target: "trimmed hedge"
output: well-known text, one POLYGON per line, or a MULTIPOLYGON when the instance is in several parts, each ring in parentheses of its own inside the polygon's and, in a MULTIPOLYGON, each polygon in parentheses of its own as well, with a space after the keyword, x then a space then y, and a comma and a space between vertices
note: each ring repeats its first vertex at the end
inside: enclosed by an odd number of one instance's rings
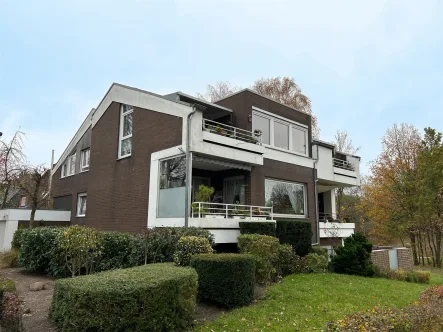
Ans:
POLYGON ((102 247, 102 252, 98 263, 97 270, 100 271, 123 268, 133 267, 130 260, 130 248, 136 240, 135 236, 131 234, 117 232, 108 231, 104 232, 100 232, 101 243, 102 247))
POLYGON ((185 236, 180 238, 178 242, 176 251, 174 254, 174 264, 181 266, 189 266, 192 256, 196 254, 209 254, 214 252, 207 238, 200 237, 194 236, 185 236))
POLYGON ((55 281, 54 293, 50 311, 50 319, 63 331, 185 331, 192 323, 195 310, 197 290, 197 274, 194 269, 177 267, 167 263, 158 263, 127 269, 102 272, 90 275, 55 281))
POLYGON ((249 254, 253 256, 255 261, 256 267, 255 273, 257 282, 265 284, 276 281, 279 274, 278 268, 279 262, 279 250, 280 244, 277 238, 265 235, 251 234, 245 234, 238 237, 238 245, 241 254, 249 254))
POLYGON ((54 266, 55 265, 63 264, 64 267, 64 261, 62 257, 54 257, 54 252, 57 247, 57 237, 62 236, 65 228, 59 227, 36 227, 38 228, 26 229, 23 230, 21 236, 21 241, 19 255, 19 265, 31 272, 46 273, 56 276, 63 274, 60 269, 54 266))
MULTIPOLYGON (((195 236, 207 238, 212 246, 214 242, 214 237, 209 231, 197 227, 175 228, 164 227, 149 229, 137 235, 117 232, 108 232, 98 231, 99 239, 99 248, 93 251, 94 256, 91 261, 90 272, 139 266, 147 263, 172 262, 179 239, 184 236, 195 236)), ((65 253, 61 246, 65 241, 65 233, 70 233, 71 227, 39 227, 31 229, 18 229, 15 234, 15 246, 19 247, 19 256, 18 265, 31 272, 45 273, 55 277, 65 277, 71 274, 67 267, 65 253)), ((83 274, 86 270, 79 271, 83 274)))
POLYGON ((251 255, 233 254, 200 254, 192 257, 191 262, 191 266, 196 269, 199 279, 198 296, 200 300, 213 302, 229 308, 247 305, 252 302, 254 294, 254 286, 255 270, 254 259, 251 255))
POLYGON ((305 256, 311 252, 312 235, 313 236, 311 223, 306 221, 286 220, 278 220, 276 223, 276 235, 282 244, 290 244, 293 248, 297 255, 301 256, 305 256))
POLYGON ((273 222, 239 222, 240 232, 242 234, 256 234, 272 236, 276 237, 276 224, 273 222))

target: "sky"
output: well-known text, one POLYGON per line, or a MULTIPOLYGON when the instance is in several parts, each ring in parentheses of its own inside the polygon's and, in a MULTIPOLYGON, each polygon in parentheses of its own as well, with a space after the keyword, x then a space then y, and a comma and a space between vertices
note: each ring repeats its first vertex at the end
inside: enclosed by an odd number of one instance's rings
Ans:
POLYGON ((362 174, 368 173, 368 164, 381 150, 381 137, 392 124, 406 122, 421 130, 428 125, 443 132, 443 2, 438 0, 416 1, 284 1, 238 0, 162 1, 126 0, 62 1, 0 0, 0 130, 7 141, 18 128, 26 133, 25 150, 29 162, 49 164, 53 148, 58 159, 90 110, 98 104, 112 83, 117 82, 161 94, 180 91, 190 94, 205 92, 206 85, 228 80, 233 86, 248 87, 257 79, 264 77, 287 76, 295 78, 303 93, 311 99, 313 111, 318 117, 322 140, 333 141, 336 130, 346 130, 359 150, 362 174))

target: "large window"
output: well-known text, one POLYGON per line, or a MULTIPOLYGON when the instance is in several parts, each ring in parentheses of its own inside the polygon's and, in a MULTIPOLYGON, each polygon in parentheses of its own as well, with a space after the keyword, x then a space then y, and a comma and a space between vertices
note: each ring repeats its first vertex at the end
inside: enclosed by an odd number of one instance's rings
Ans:
POLYGON ((253 110, 252 123, 253 130, 261 130, 262 134, 262 143, 276 148, 292 151, 299 154, 308 155, 308 148, 307 144, 308 140, 308 128, 290 121, 275 117, 266 112, 261 112, 253 110))
POLYGON ((159 189, 158 204, 157 217, 184 217, 185 213, 186 169, 186 160, 184 156, 180 156, 160 161, 159 178, 159 189))
POLYGON ((70 176, 75 174, 76 154, 75 153, 68 157, 67 157, 66 161, 62 166, 61 172, 61 176, 62 178, 65 177, 70 176))
POLYGON ((274 214, 288 215, 306 217, 306 193, 305 184, 267 179, 265 181, 265 202, 267 207, 273 206, 273 210, 274 214))
POLYGON ((90 159, 90 149, 86 149, 81 151, 81 160, 80 167, 82 172, 86 171, 89 169, 90 159))
POLYGON ((78 195, 77 206, 77 217, 84 217, 86 213, 86 209, 87 195, 86 193, 83 193, 78 195))
POLYGON ((130 156, 132 153, 132 143, 133 121, 133 107, 129 105, 122 104, 121 109, 120 125, 119 138, 119 158, 130 156))
POLYGON ((252 122, 253 130, 260 130, 262 133, 261 139, 263 144, 270 144, 270 118, 264 116, 259 113, 255 112, 253 114, 253 118, 252 122))

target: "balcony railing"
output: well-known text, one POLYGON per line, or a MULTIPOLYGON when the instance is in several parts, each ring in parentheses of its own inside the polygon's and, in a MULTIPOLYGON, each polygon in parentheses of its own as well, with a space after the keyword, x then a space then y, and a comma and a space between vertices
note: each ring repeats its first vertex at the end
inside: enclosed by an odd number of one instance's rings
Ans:
POLYGON ((333 158, 333 166, 336 167, 341 168, 346 170, 355 171, 355 167, 351 162, 344 160, 339 159, 337 158, 333 158))
POLYGON ((273 207, 255 206, 250 205, 232 204, 197 202, 191 204, 191 216, 194 218, 208 218, 231 219, 241 219, 262 221, 269 220, 273 220, 273 207))
POLYGON ((232 138, 246 142, 256 144, 261 144, 261 133, 256 134, 250 131, 228 125, 207 119, 203 119, 203 130, 213 133, 232 138))

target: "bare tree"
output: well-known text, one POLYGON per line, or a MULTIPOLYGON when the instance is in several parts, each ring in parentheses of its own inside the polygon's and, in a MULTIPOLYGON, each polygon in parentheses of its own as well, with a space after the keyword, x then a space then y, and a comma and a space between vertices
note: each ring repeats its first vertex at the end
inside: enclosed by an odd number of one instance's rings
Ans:
POLYGON ((9 143, 0 140, 0 189, 1 203, 0 208, 6 208, 8 203, 11 188, 16 180, 23 167, 25 161, 25 157, 23 151, 23 143, 24 133, 20 131, 16 131, 16 132, 9 143))
POLYGON ((207 100, 211 102, 215 102, 224 98, 231 94, 232 94, 240 90, 241 90, 241 88, 236 86, 232 87, 230 83, 226 81, 219 81, 221 82, 217 82, 214 86, 210 85, 207 85, 207 89, 205 93, 203 94, 197 93, 196 96, 201 99, 207 100))
POLYGON ((50 175, 50 170, 42 165, 38 165, 36 166, 26 166, 22 171, 19 177, 18 182, 18 187, 26 194, 29 199, 31 210, 30 222, 29 226, 31 229, 34 225, 35 215, 37 209, 41 208, 47 204, 48 186, 50 175))
MULTIPOLYGON (((337 219, 345 217, 351 217, 350 214, 355 213, 356 209, 355 208, 358 202, 359 198, 359 188, 345 188, 341 187, 336 189, 335 193, 336 197, 336 205, 337 219)), ((338 130, 334 136, 335 140, 334 144, 335 144, 337 151, 353 155, 357 153, 360 149, 360 147, 355 147, 351 139, 346 131, 342 131, 338 130)))
MULTIPOLYGON (((301 88, 296 83, 294 78, 286 77, 275 77, 271 78, 262 78, 255 81, 252 86, 251 89, 264 96, 275 100, 281 103, 296 109, 307 114, 311 115, 312 121, 312 133, 314 137, 318 138, 320 133, 317 117, 313 113, 310 99, 301 92, 301 88)), ((197 97, 214 102, 240 90, 241 88, 236 86, 232 88, 231 83, 224 81, 215 84, 214 86, 210 85, 207 86, 207 91, 203 94, 197 93, 197 97)))

